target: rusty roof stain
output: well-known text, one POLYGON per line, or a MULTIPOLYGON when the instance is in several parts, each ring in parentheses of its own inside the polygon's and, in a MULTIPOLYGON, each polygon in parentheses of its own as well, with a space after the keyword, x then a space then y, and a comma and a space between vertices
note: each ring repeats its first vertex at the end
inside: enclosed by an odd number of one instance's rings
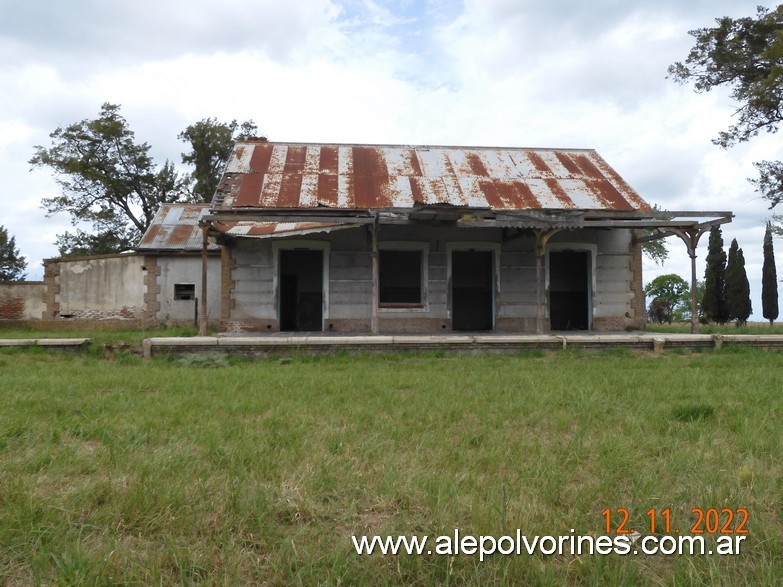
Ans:
POLYGON ((214 224, 215 228, 224 234, 237 237, 266 238, 289 236, 300 236, 310 234, 329 232, 340 229, 353 227, 354 225, 336 222, 271 222, 249 221, 235 221, 225 222, 221 221, 214 224))
MULTIPOLYGON (((202 217, 209 213, 209 204, 203 203, 171 203, 162 205, 157 212, 152 222, 136 248, 142 250, 193 251, 201 251, 203 235, 198 223, 202 217)), ((218 250, 218 245, 210 243, 209 250, 218 250)))
POLYGON ((236 144, 212 204, 212 209, 218 213, 242 208, 309 209, 322 207, 347 210, 411 208, 415 206, 437 204, 503 210, 581 210, 648 211, 651 207, 594 150, 513 148, 275 143, 253 140, 236 144))
MULTIPOLYGON (((198 222, 209 213, 210 204, 200 203, 170 203, 161 206, 148 229, 137 246, 137 250, 175 251, 201 251, 203 235, 198 222)), ((258 238, 304 235, 350 227, 350 225, 333 222, 278 222, 233 221, 215 223, 214 227, 225 235, 258 238)), ((218 250, 219 246, 211 238, 209 250, 218 250)))

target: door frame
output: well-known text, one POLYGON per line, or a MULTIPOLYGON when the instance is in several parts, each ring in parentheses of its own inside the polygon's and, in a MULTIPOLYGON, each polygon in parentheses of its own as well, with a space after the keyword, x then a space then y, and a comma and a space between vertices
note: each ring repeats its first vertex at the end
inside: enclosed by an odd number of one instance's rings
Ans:
POLYGON ((447 317, 453 321, 452 266, 452 253, 455 251, 465 251, 492 252, 493 256, 492 271, 493 271, 492 282, 493 291, 491 296, 492 304, 492 331, 496 328, 498 308, 498 300, 500 293, 500 258, 502 246, 500 243, 484 242, 451 242, 446 244, 447 270, 446 280, 447 286, 447 317))
POLYGON ((587 294, 588 326, 588 330, 592 330, 595 310, 594 301, 594 296, 596 289, 596 276, 597 244, 582 243, 555 242, 557 243, 549 243, 546 249, 545 270, 545 294, 546 298, 545 305, 545 314, 546 318, 550 318, 550 305, 549 301, 550 287, 550 252, 584 252, 588 253, 588 261, 589 265, 587 269, 588 273, 587 294))
POLYGON ((272 242, 272 250, 273 254, 272 281, 274 309, 274 316, 279 331, 280 327, 280 306, 281 302, 280 289, 280 252, 291 250, 316 250, 322 252, 322 329, 329 316, 329 261, 330 243, 326 241, 292 240, 272 242))

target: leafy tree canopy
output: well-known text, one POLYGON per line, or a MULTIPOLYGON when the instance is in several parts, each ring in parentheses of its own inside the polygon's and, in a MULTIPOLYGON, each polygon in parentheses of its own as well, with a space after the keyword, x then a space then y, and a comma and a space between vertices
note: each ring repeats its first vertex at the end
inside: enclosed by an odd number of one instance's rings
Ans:
POLYGON ((7 230, 4 226, 0 225, 0 281, 16 281, 24 279, 27 265, 26 258, 20 255, 20 251, 16 246, 15 237, 9 235, 7 230))
MULTIPOLYGON (((673 64, 669 69, 670 77, 681 83, 693 83, 696 92, 707 92, 718 86, 730 88, 732 98, 738 105, 735 113, 737 121, 715 139, 715 144, 727 148, 755 137, 761 130, 775 134, 783 117, 783 4, 771 11, 763 7, 758 7, 756 16, 734 19, 727 17, 716 19, 717 27, 697 29, 688 33, 697 40, 685 61, 673 64)), ((752 182, 772 208, 783 200, 783 161, 762 161, 755 164, 760 177, 752 182)))
POLYGON ((42 207, 50 214, 65 212, 71 215, 72 226, 92 225, 92 231, 88 233, 78 229, 76 234, 66 233, 58 236, 57 244, 62 255, 111 252, 131 249, 149 225, 161 204, 188 199, 185 184, 168 160, 158 168, 149 155, 150 146, 146 143, 138 144, 124 117, 120 113, 120 106, 104 103, 96 120, 83 120, 50 133, 51 147, 35 146, 35 153, 29 163, 34 167, 50 167, 61 190, 61 195, 42 199, 42 207))
POLYGON ((672 322, 673 316, 671 305, 667 300, 660 298, 656 298, 650 302, 647 313, 647 318, 648 322, 654 322, 662 325, 665 322, 670 324, 672 322))
POLYGON ((669 255, 668 247, 663 239, 659 239, 657 240, 647 241, 641 244, 643 254, 656 263, 662 265, 669 255))
POLYGON ((236 141, 253 137, 258 128, 252 120, 245 121, 240 126, 235 119, 228 123, 222 123, 213 118, 207 118, 187 127, 185 131, 179 134, 178 138, 191 146, 190 152, 181 154, 183 163, 193 165, 195 169, 192 173, 193 187, 193 197, 194 201, 210 202, 217 188, 220 177, 231 153, 233 145, 236 141))
MULTIPOLYGON (((646 241, 641 244, 642 251, 645 256, 656 263, 662 265, 669 255, 669 251, 665 240, 661 238, 656 240, 646 241)), ((643 229, 641 232, 648 235, 657 233, 654 229, 643 229)), ((653 207, 653 211, 660 211, 661 209, 656 203, 653 207)))
POLYGON ((668 274, 655 277, 645 288, 645 295, 653 300, 664 300, 668 305, 670 316, 669 322, 672 318, 678 321, 684 320, 686 312, 690 317, 690 285, 681 277, 675 274, 668 274))

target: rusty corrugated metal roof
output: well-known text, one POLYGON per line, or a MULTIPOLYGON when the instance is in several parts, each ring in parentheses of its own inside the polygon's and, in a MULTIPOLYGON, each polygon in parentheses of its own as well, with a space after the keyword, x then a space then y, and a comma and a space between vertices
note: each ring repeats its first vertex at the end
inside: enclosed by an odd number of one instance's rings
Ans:
MULTIPOLYGON (((162 205, 154 217, 152 222, 140 241, 137 249, 145 250, 198 251, 202 250, 202 232, 199 226, 199 222, 202 217, 209 213, 209 204, 201 203, 172 203, 162 205)), ((211 242, 209 250, 217 250, 218 246, 211 242)))
MULTIPOLYGON (((209 213, 209 204, 197 203, 172 203, 162 205, 136 248, 142 250, 169 251, 201 251, 203 235, 198 222, 209 213)), ((215 223, 215 228, 226 235, 256 238, 264 238, 303 235, 321 232, 327 232, 352 226, 338 223, 300 222, 275 222, 234 221, 215 223)), ((219 250, 218 246, 211 238, 209 250, 219 250)))
POLYGON ((298 208, 371 209, 410 208, 419 205, 438 204, 498 210, 650 210, 649 206, 594 150, 462 147, 307 144, 248 141, 235 144, 212 206, 215 213, 240 208, 298 208))
POLYGON ((263 238, 268 238, 286 236, 298 236, 310 234, 328 232, 345 228, 350 228, 355 225, 341 223, 311 222, 269 222, 247 221, 232 221, 230 222, 215 222, 214 225, 216 229, 225 234, 238 237, 263 238))

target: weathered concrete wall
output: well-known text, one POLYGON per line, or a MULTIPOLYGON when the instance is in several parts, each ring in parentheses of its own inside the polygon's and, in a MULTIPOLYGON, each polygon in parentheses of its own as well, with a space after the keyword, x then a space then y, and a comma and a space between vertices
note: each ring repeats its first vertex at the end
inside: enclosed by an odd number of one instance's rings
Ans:
POLYGON ((223 265, 221 307, 222 328, 229 331, 277 331, 277 319, 273 286, 273 273, 272 242, 267 240, 240 239, 232 249, 223 254, 223 265))
MULTIPOLYGON (((381 226, 378 233, 379 248, 383 249, 385 243, 416 242, 425 245, 427 258, 424 307, 414 309, 377 309, 379 332, 443 332, 452 330, 448 251, 468 243, 490 248, 500 253, 495 265, 495 330, 501 332, 528 332, 536 330, 536 275, 535 240, 531 233, 504 239, 502 229, 461 229, 450 227, 381 226)), ((277 267, 275 249, 285 245, 285 239, 278 239, 276 247, 271 240, 240 239, 224 256, 221 318, 223 327, 231 331, 247 330, 273 332, 278 330, 277 267)), ((370 333, 372 316, 372 267, 371 242, 367 228, 359 227, 339 231, 296 238, 297 244, 328 243, 329 251, 328 305, 324 313, 324 331, 370 333)), ((638 301, 633 286, 636 280, 634 251, 631 245, 631 230, 604 231, 580 230, 559 232, 552 240, 552 244, 574 243, 592 246, 596 252, 593 269, 592 314, 594 329, 620 330, 637 321, 636 308, 638 301)), ((544 266, 542 273, 542 297, 546 299, 544 266)))
POLYGON ((551 242, 552 247, 564 243, 595 245, 597 251, 594 270, 594 288, 592 292, 592 314, 594 330, 622 330, 628 326, 640 326, 639 319, 636 315, 636 302, 637 296, 634 286, 637 276, 635 270, 635 258, 631 230, 615 229, 613 230, 583 230, 558 233, 551 242))
MULTIPOLYGON (((503 244, 500 260, 500 272, 498 306, 496 329, 501 332, 534 332, 536 328, 536 272, 535 239, 532 234, 526 234, 503 244)), ((541 290, 544 297, 545 280, 542 274, 541 290)))
MULTIPOLYGON (((157 322, 165 324, 193 324, 195 315, 194 310, 196 300, 181 300, 175 299, 175 284, 193 284, 196 299, 201 298, 202 278, 202 262, 201 257, 191 256, 170 256, 168 257, 158 257, 156 264, 159 269, 157 277, 157 285, 159 289, 157 300, 159 305, 154 315, 157 322)), ((220 314, 221 295, 220 272, 220 257, 213 256, 208 261, 207 294, 208 317, 210 321, 218 321, 220 314)))
POLYGON ((59 275, 56 280, 60 290, 55 299, 58 306, 59 317, 96 320, 113 319, 140 320, 144 318, 144 257, 139 255, 130 254, 105 257, 100 257, 59 261, 59 275))
POLYGON ((0 282, 0 320, 41 320, 46 309, 44 298, 46 287, 45 282, 0 282))
POLYGON ((592 327, 596 330, 620 330, 635 323, 634 294, 633 288, 634 274, 632 270, 633 257, 632 230, 611 230, 598 232, 598 249, 596 273, 596 288, 593 298, 594 315, 592 327))

